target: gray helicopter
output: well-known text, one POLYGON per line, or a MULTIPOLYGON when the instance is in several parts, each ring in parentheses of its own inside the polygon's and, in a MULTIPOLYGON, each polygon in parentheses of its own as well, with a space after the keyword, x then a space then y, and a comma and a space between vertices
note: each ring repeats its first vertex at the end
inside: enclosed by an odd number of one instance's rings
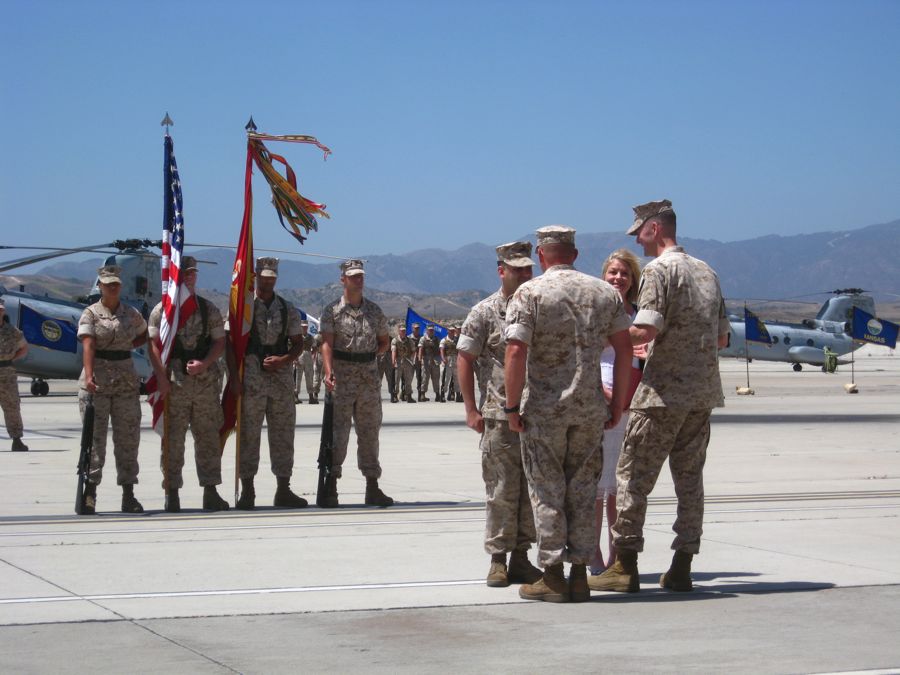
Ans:
MULTIPOLYGON (((0 286, 0 292, 5 302, 7 319, 20 329, 27 320, 30 330, 25 333, 30 346, 27 355, 14 363, 17 373, 32 378, 31 393, 36 396, 46 396, 49 392, 48 379, 78 379, 82 368, 81 342, 71 338, 86 305, 98 301, 100 294, 96 278, 90 293, 78 302, 27 293, 22 290, 10 290, 0 286)), ((48 251, 0 264, 0 274, 27 265, 78 252, 95 252, 108 253, 103 265, 119 265, 122 269, 122 283, 121 300, 136 308, 145 318, 160 299, 161 289, 160 257, 149 250, 150 246, 160 246, 160 242, 143 239, 129 239, 93 246, 71 249, 1 246, 0 249, 27 249, 48 251), (114 254, 106 249, 116 249, 114 254)), ((152 373, 146 345, 134 350, 133 356, 135 368, 143 383, 152 373)))
MULTIPOLYGON (((859 348, 863 344, 853 340, 849 333, 849 326, 853 307, 857 307, 870 314, 875 315, 874 299, 858 288, 832 290, 834 297, 828 299, 822 306, 814 319, 805 319, 799 324, 769 322, 765 324, 772 341, 772 345, 745 341, 745 324, 743 318, 730 316, 731 332, 728 346, 719 351, 720 356, 754 360, 792 363, 794 371, 801 372, 803 365, 824 366, 826 348, 840 357, 849 354, 859 348)), ((849 363, 849 359, 839 359, 838 363, 849 363)))

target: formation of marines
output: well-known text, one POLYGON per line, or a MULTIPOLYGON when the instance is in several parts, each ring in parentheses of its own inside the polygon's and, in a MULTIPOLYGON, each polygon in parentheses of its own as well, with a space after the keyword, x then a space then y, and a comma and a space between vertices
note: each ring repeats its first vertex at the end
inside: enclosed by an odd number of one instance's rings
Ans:
MULTIPOLYGON (((315 339, 295 308, 274 292, 279 260, 259 258, 251 333, 242 378, 227 341, 221 313, 195 292, 197 265, 191 256, 184 257, 185 284, 197 307, 178 328, 169 362, 162 364, 159 347, 161 304, 152 311, 148 325, 138 311, 119 301, 121 269, 107 265, 98 271, 101 299, 84 310, 78 327, 85 363, 79 382, 79 408, 93 403, 95 414, 92 455, 82 512, 94 513, 105 460, 108 426, 112 426, 117 482, 122 488, 122 512, 143 512, 134 492, 139 470, 137 454, 141 413, 131 351, 150 339, 150 355, 162 397, 167 398, 167 448, 161 460, 167 512, 179 512, 186 431, 191 428, 205 511, 229 509, 215 488, 222 482, 218 432, 223 416, 218 401, 223 381, 220 362, 224 351, 229 384, 241 400, 238 509, 254 509, 262 422, 267 421, 276 508, 303 508, 308 503, 289 489, 294 460, 294 427, 302 377, 311 403, 316 404, 323 381, 334 406, 334 463, 328 507, 335 507, 352 423, 357 431, 357 466, 366 479, 365 504, 384 507, 395 503, 378 486, 382 379, 387 376, 391 402, 426 402, 429 385, 436 401, 463 401, 467 426, 479 433, 486 495, 485 551, 491 556, 487 585, 520 584, 521 598, 563 603, 587 601, 591 591, 639 592, 638 555, 642 550, 647 498, 668 458, 678 499, 672 562, 659 584, 673 591, 691 591, 691 561, 700 549, 704 501, 702 473, 709 439, 711 409, 724 405, 716 355, 730 329, 716 272, 677 245, 675 213, 669 200, 634 206, 634 222, 627 231, 653 260, 643 269, 633 322, 624 311, 620 294, 605 281, 576 270, 575 229, 562 226, 541 227, 535 235, 542 274, 532 279, 531 243, 514 242, 496 247, 499 290, 473 307, 463 325, 438 341, 432 325, 413 324, 413 336, 402 326, 391 340, 383 310, 363 296, 365 272, 362 260, 346 260, 341 266, 342 297, 325 307, 315 339), (603 429, 615 426, 623 413, 635 347, 647 356, 642 378, 633 397, 616 472, 615 564, 589 579, 585 569, 594 549, 594 503, 602 462, 603 429), (612 398, 607 403, 600 385, 600 352, 609 345, 615 352, 612 398), (537 544, 537 568, 527 558, 531 545, 537 544)), ((9 325, 0 300, 0 401, 13 450, 25 450, 13 362, 28 350, 21 332, 9 325)))

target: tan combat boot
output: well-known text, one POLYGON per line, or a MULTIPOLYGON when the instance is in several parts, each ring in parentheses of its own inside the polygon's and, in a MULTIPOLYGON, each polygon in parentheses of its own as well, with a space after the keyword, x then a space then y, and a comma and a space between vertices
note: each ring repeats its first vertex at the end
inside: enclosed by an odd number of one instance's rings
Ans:
POLYGON ((546 567, 541 579, 535 583, 522 585, 519 590, 519 596, 523 599, 562 603, 569 602, 570 598, 568 582, 565 577, 562 562, 546 567))
POLYGON ((506 587, 510 585, 505 553, 491 555, 491 563, 488 575, 487 574, 486 585, 490 587, 506 587))
POLYGON ((235 506, 236 509, 241 510, 255 510, 255 494, 254 481, 253 477, 245 479, 241 477, 241 494, 235 506))
POLYGON ((365 505, 369 505, 383 507, 388 507, 394 504, 394 500, 382 492, 378 486, 378 482, 376 478, 371 478, 367 477, 366 482, 365 505))
POLYGON ((640 591, 640 582, 637 564, 637 551, 619 550, 617 560, 613 565, 600 575, 589 577, 588 582, 589 589, 593 591, 610 591, 634 593, 640 591))
POLYGON ((122 489, 123 493, 122 498, 121 511, 124 513, 143 513, 144 511, 143 507, 134 495, 133 488, 133 484, 123 484, 122 489))
POLYGON ((92 515, 96 513, 96 494, 97 484, 90 482, 86 482, 84 486, 80 515, 92 515))
POLYGON ((277 477, 277 488, 274 497, 273 505, 278 508, 304 508, 308 506, 308 501, 294 493, 290 488, 290 477, 277 477))
POLYGON ((533 584, 537 582, 543 575, 540 569, 532 565, 529 560, 527 554, 527 550, 516 550, 511 553, 508 569, 508 577, 510 583, 520 583, 533 584))
POLYGON ((590 600, 590 590, 587 579, 586 565, 572 563, 570 571, 569 584, 570 598, 572 602, 586 602, 590 600))
POLYGON ((673 556, 672 562, 668 571, 662 575, 659 582, 661 587, 680 592, 689 592, 693 590, 691 575, 692 554, 687 553, 680 551, 676 551, 673 556))
POLYGON ((204 490, 202 506, 203 510, 212 512, 219 511, 227 511, 230 507, 227 501, 224 500, 218 493, 215 486, 204 486, 204 490))

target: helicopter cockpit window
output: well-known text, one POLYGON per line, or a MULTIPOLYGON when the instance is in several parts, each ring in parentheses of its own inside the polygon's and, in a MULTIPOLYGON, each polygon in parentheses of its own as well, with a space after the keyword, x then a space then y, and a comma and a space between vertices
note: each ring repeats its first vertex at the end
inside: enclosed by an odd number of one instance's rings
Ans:
POLYGON ((135 276, 135 294, 139 296, 147 295, 146 294, 149 286, 147 278, 142 276, 135 276))

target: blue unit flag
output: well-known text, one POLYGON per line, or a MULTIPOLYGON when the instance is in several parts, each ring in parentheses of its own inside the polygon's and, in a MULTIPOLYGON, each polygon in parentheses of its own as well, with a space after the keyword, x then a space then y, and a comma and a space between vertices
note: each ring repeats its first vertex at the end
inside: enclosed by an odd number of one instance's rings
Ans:
POLYGON ((851 335, 855 339, 892 348, 896 348, 899 325, 879 318, 854 306, 852 315, 851 330, 851 335))
POLYGON ((20 302, 19 309, 19 326, 29 344, 61 351, 77 352, 77 329, 70 321, 48 317, 20 302))
POLYGON ((772 344, 772 340, 764 322, 755 314, 746 308, 744 308, 745 336, 747 341, 758 342, 768 344, 772 344))
POLYGON ((406 327, 408 335, 413 336, 412 323, 421 323, 421 335, 425 336, 425 330, 428 325, 433 325, 435 329, 435 336, 440 339, 447 337, 448 333, 448 329, 441 325, 420 315, 410 307, 408 307, 406 319, 406 327))

